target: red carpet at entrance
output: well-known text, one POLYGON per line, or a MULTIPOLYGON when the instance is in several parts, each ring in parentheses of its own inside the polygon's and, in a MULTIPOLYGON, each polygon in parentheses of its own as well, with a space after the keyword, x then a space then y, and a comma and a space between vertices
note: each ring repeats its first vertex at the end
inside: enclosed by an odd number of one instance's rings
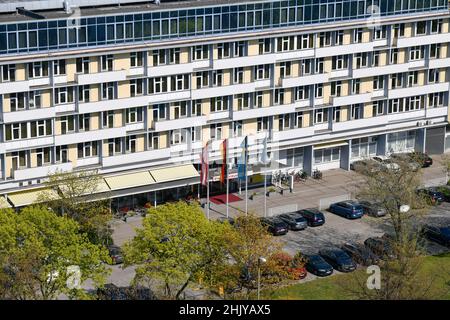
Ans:
MULTIPOLYGON (((221 204, 226 204, 227 195, 225 194, 221 194, 223 195, 219 195, 211 197, 210 196, 210 200, 212 203, 220 205, 221 204)), ((234 194, 229 193, 228 200, 229 203, 236 202, 242 200, 242 199, 234 194)))

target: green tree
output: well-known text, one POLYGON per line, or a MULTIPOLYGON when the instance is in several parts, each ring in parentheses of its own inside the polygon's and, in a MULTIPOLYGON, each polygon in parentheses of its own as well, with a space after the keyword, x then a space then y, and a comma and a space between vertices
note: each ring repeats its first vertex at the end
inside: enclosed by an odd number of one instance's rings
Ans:
POLYGON ((49 175, 47 181, 44 183, 47 188, 40 193, 38 198, 38 202, 44 203, 57 213, 71 217, 79 223, 82 229, 93 243, 107 244, 112 242, 111 236, 112 232, 109 223, 112 217, 110 210, 110 199, 109 192, 102 189, 103 181, 102 176, 95 171, 65 172, 58 171, 49 175), (99 199, 99 193, 103 194, 99 199))
POLYGON ((222 224, 218 222, 208 220, 198 205, 180 202, 166 204, 150 209, 143 221, 143 227, 137 230, 135 238, 124 246, 125 266, 136 264, 136 276, 134 280, 134 284, 152 285, 154 280, 159 290, 155 290, 162 298, 179 299, 190 283, 196 283, 210 276, 227 258, 224 234, 231 232, 231 227, 227 224, 222 224))
POLYGON ((54 299, 60 294, 65 294, 72 298, 87 298, 86 294, 80 287, 68 285, 68 281, 78 277, 70 271, 72 266, 78 266, 80 273, 80 284, 89 278, 98 286, 102 285, 108 272, 102 261, 108 261, 109 257, 106 249, 102 247, 91 243, 85 234, 81 233, 78 223, 69 218, 59 216, 46 208, 39 206, 32 206, 23 208, 19 214, 10 209, 2 210, 0 215, 0 296, 4 299, 54 299))

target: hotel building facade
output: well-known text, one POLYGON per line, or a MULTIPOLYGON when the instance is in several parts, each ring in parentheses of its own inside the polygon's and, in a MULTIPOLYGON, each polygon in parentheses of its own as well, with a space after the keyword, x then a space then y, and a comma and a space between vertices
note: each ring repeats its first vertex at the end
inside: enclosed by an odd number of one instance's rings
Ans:
POLYGON ((137 202, 160 202, 198 192, 200 153, 207 141, 211 141, 210 159, 212 163, 220 158, 220 142, 228 138, 230 163, 236 163, 244 137, 249 136, 249 176, 256 181, 252 164, 256 163, 263 148, 262 141, 267 136, 270 156, 280 170, 302 169, 311 174, 312 170, 349 169, 350 163, 366 157, 400 152, 417 151, 439 154, 444 153, 449 112, 450 18, 447 0, 236 0, 163 1, 158 5, 148 1, 122 0, 113 5, 104 0, 40 1, 0 0, 0 191, 2 207, 19 207, 32 203, 49 173, 60 171, 98 170, 104 178, 98 193, 106 192, 130 206, 129 195, 137 202))

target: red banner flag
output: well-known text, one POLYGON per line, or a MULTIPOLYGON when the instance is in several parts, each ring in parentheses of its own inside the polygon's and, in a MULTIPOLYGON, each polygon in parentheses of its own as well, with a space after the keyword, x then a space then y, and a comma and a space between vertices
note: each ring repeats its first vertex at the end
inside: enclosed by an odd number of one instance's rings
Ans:
POLYGON ((220 181, 223 185, 225 183, 226 169, 227 171, 226 165, 227 167, 227 139, 226 139, 222 142, 221 147, 222 162, 221 171, 220 181))

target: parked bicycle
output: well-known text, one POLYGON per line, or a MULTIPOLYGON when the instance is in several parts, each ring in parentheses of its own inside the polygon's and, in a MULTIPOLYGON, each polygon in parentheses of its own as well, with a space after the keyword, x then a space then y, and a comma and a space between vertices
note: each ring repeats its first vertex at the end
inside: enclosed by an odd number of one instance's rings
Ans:
POLYGON ((313 173, 313 178, 319 180, 323 179, 322 178, 322 172, 320 170, 316 169, 315 169, 313 173))
POLYGON ((295 174, 294 179, 295 182, 299 182, 306 181, 307 179, 307 173, 305 171, 301 170, 300 170, 295 174))

